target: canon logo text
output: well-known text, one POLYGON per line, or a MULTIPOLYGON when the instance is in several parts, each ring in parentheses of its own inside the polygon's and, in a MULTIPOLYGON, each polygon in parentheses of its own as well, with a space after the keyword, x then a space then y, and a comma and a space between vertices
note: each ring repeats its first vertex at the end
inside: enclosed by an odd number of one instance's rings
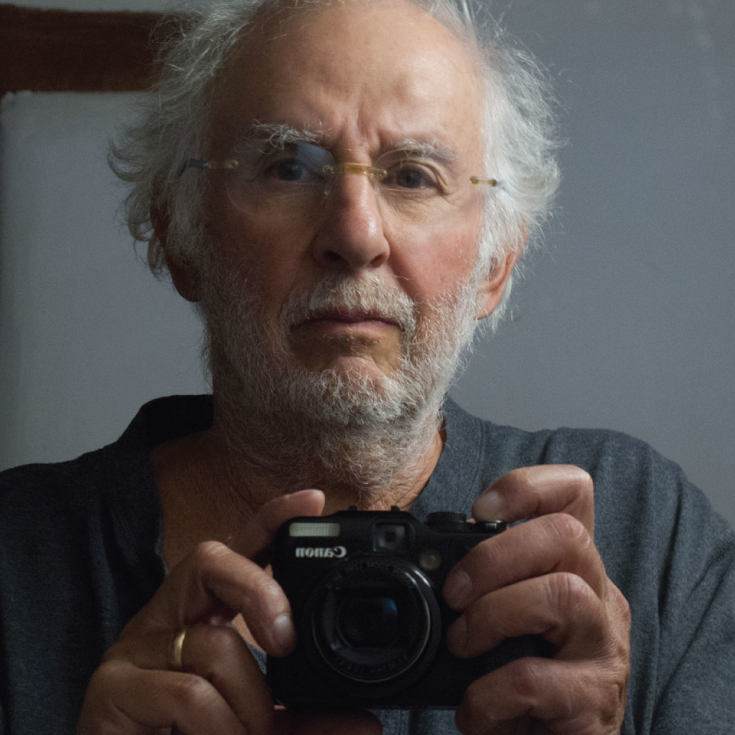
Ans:
POLYGON ((335 547, 297 547, 295 550, 295 554, 296 558, 344 558, 348 552, 344 546, 337 546, 335 547))

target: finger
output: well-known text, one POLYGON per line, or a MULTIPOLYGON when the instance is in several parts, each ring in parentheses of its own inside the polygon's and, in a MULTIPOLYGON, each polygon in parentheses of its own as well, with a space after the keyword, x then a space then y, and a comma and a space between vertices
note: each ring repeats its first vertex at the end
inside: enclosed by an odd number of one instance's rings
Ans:
POLYGON ((542 635, 555 646, 558 652, 557 657, 590 659, 607 656, 610 641, 614 638, 602 601, 581 578, 570 574, 555 574, 523 581, 484 596, 470 606, 449 628, 447 641, 452 654, 462 657, 475 656, 490 650, 506 639, 526 634, 542 635))
POLYGON ((123 631, 122 639, 142 636, 161 631, 170 633, 198 622, 230 622, 237 612, 242 614, 259 645, 271 655, 285 655, 293 648, 295 637, 289 602, 280 586, 260 566, 218 542, 206 542, 201 544, 169 574, 165 582, 143 610, 123 631))
MULTIPOLYGON (((231 625, 221 625, 198 624, 186 629, 180 659, 182 670, 189 674, 195 674, 213 685, 239 719, 253 732, 271 732, 272 725, 273 705, 267 685, 259 666, 242 637, 231 625)), ((141 669, 166 671, 171 665, 169 659, 172 637, 168 631, 161 630, 138 637, 123 639, 111 649, 105 657, 105 661, 123 661, 141 669)))
POLYGON ((592 538, 594 534, 594 488, 592 479, 589 474, 580 468, 572 465, 540 465, 513 470, 499 479, 484 493, 478 498, 473 507, 473 516, 478 520, 503 520, 509 522, 554 513, 565 513, 577 518, 586 528, 592 538))
POLYGON ((571 735, 619 732, 624 714, 627 674, 623 667, 591 665, 586 663, 533 658, 525 658, 513 662, 474 681, 466 691, 456 715, 457 726, 464 735, 483 735, 496 732, 502 723, 528 717, 545 724, 538 731, 571 735))
MULTIPOLYGON (((200 676, 214 684, 237 713, 244 709, 240 702, 267 700, 271 709, 270 694, 259 666, 246 642, 232 625, 211 625, 200 623, 186 629, 181 649, 180 660, 182 670, 200 676)), ((105 656, 106 661, 125 661, 140 669, 166 670, 171 668, 170 654, 173 637, 168 631, 157 631, 138 638, 126 638, 117 643, 105 656)))
POLYGON ((317 516, 322 513, 325 502, 324 493, 318 490, 310 489, 281 496, 265 504, 247 524, 233 545, 233 549, 254 561, 264 563, 263 555, 271 543, 276 532, 284 522, 298 516, 317 516))
POLYGON ((95 672, 87 691, 84 708, 77 730, 78 735, 98 735, 103 732, 107 735, 129 735, 133 733, 146 733, 155 729, 176 728, 182 732, 206 735, 247 735, 246 729, 223 698, 209 682, 192 674, 141 670, 125 662, 113 661, 104 664, 95 672))
POLYGON ((199 624, 187 630, 185 645, 182 649, 182 666, 184 671, 195 674, 211 683, 222 696, 235 714, 251 733, 270 733, 273 725, 273 704, 268 687, 259 665, 252 655, 246 643, 232 626, 218 626, 199 624))
POLYGON ((298 515, 320 513, 324 504, 324 494, 317 490, 308 490, 277 498, 264 505, 243 531, 236 545, 239 553, 218 542, 203 542, 172 571, 149 603, 127 626, 122 635, 143 635, 159 629, 174 631, 196 622, 222 623, 231 621, 238 612, 242 613, 260 645, 271 655, 284 655, 292 649, 295 640, 288 602, 279 585, 258 564, 246 557, 261 555, 282 523, 298 515))
POLYGON ((463 609, 473 601, 495 590, 528 578, 556 572, 567 572, 581 577, 598 595, 603 596, 607 578, 603 562, 586 528, 571 515, 558 513, 540 517, 483 541, 468 552, 445 579, 444 593, 447 604, 456 609, 463 609))
POLYGON ((343 733, 351 735, 381 735, 383 729, 380 722, 376 716, 368 712, 332 713, 295 713, 280 708, 275 714, 275 735, 325 735, 325 733, 343 733))

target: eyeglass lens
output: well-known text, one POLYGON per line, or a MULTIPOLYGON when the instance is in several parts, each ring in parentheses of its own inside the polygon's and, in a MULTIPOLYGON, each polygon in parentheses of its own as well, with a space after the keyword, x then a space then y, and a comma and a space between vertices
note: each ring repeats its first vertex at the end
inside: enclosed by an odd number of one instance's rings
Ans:
POLYGON ((236 164, 225 171, 229 197, 237 209, 247 213, 263 213, 278 216, 313 216, 330 193, 339 175, 358 174, 369 177, 381 206, 395 216, 410 220, 436 216, 445 216, 447 207, 458 198, 452 190, 459 187, 436 160, 403 151, 393 151, 380 156, 373 165, 350 163, 337 164, 332 154, 321 146, 304 141, 290 142, 274 147, 255 141, 249 141, 236 148, 231 158, 236 164))

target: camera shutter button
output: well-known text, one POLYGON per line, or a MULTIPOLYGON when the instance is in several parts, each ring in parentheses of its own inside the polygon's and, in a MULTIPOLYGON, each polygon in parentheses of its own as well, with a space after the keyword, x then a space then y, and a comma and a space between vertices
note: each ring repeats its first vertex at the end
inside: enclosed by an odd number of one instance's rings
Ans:
POLYGON ((476 531, 484 533, 497 533, 506 530, 509 524, 506 522, 498 520, 492 521, 479 521, 474 524, 476 531))
POLYGON ((437 531, 461 531, 466 530, 468 525, 465 517, 462 513, 445 511, 443 512, 433 512, 428 515, 426 521, 426 525, 437 531))

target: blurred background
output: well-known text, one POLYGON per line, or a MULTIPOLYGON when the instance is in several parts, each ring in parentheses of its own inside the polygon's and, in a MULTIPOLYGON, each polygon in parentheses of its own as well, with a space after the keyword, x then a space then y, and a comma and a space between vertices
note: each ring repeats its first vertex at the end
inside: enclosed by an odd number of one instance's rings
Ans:
MULTIPOLYGON (((488 4, 509 30, 547 66, 561 104, 563 180, 557 210, 542 247, 526 260, 525 277, 514 286, 511 314, 496 335, 479 341, 471 364, 451 393, 459 403, 483 418, 528 429, 563 426, 611 428, 633 434, 682 465, 688 476, 708 494, 717 510, 735 524, 735 124, 735 4, 730 0, 554 0, 499 0, 488 4)), ((139 93, 18 92, 4 96, 0 124, 0 469, 25 462, 67 459, 116 439, 144 401, 159 395, 207 391, 199 357, 199 324, 168 283, 158 283, 147 271, 118 215, 124 192, 106 165, 107 140, 134 108, 139 93)), ((67 0, 56 2, 19 2, 15 5, 78 10, 164 10, 169 4, 150 0, 67 0)))

